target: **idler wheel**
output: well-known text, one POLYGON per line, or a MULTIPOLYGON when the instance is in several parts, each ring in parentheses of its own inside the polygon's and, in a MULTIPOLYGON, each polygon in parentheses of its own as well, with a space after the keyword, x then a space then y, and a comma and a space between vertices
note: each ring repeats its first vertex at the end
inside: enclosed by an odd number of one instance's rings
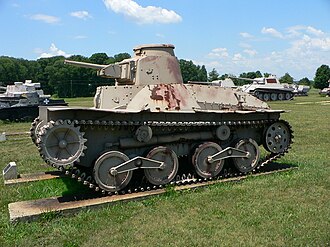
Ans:
POLYGON ((73 123, 69 120, 64 121, 50 122, 48 124, 42 127, 39 133, 40 137, 39 136, 38 143, 40 148, 40 152, 45 161, 50 164, 56 167, 68 165, 71 165, 75 162, 79 162, 79 158, 84 155, 83 152, 86 148, 84 144, 87 140, 83 138, 83 132, 80 132, 80 127, 75 127, 73 123))
POLYGON ((213 162, 212 163, 208 161, 208 157, 213 155, 221 151, 222 151, 222 149, 218 144, 211 142, 205 142, 197 147, 192 158, 192 163, 196 170, 197 174, 203 178, 207 178, 217 176, 220 172, 222 169, 224 164, 224 160, 221 160, 213 162))
POLYGON ((168 183, 172 181, 176 175, 179 165, 178 158, 175 152, 172 150, 168 148, 163 146, 153 148, 147 155, 146 158, 147 158, 163 162, 165 163, 159 168, 154 168, 144 169, 144 171, 145 175, 149 182, 155 185, 163 185, 168 183))
POLYGON ((132 177, 133 172, 129 171, 118 173, 115 167, 129 160, 129 159, 125 154, 118 151, 110 151, 105 153, 99 157, 95 163, 93 175, 96 182, 99 186, 102 189, 110 192, 114 192, 119 191, 125 188, 130 181, 132 177))
POLYGON ((291 139, 291 132, 288 126, 287 125, 284 121, 279 121, 272 124, 266 129, 264 137, 264 145, 265 149, 273 153, 278 153, 282 152, 290 145, 291 139))
POLYGON ((260 157, 260 150, 258 144, 252 139, 242 139, 236 144, 235 148, 239 149, 248 153, 247 157, 243 157, 233 158, 234 164, 239 171, 244 173, 249 172, 254 170, 258 164, 260 157))

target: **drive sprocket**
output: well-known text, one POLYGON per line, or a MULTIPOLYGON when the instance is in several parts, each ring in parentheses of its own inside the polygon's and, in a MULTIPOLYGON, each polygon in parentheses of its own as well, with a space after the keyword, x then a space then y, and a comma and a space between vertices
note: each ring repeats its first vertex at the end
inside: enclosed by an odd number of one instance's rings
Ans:
POLYGON ((56 167, 71 165, 72 166, 74 162, 79 162, 79 158, 84 155, 84 151, 86 148, 85 143, 87 140, 83 138, 84 133, 80 131, 80 127, 75 125, 71 120, 59 120, 55 122, 49 122, 41 128, 37 142, 38 143, 39 151, 44 160, 49 164, 56 167))

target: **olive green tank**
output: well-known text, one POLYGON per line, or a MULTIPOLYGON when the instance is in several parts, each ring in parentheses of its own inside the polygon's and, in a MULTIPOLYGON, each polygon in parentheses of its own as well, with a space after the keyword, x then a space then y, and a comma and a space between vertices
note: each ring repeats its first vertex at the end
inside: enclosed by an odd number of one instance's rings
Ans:
POLYGON ((134 50, 134 56, 121 62, 107 65, 92 64, 65 60, 65 63, 83 67, 96 69, 99 76, 116 79, 116 85, 97 87, 93 108, 51 107, 40 107, 39 116, 32 125, 31 132, 32 138, 46 163, 62 170, 70 169, 74 177, 95 189, 105 192, 117 192, 146 183, 152 186, 164 186, 174 181, 180 172, 184 170, 203 179, 216 178, 226 165, 240 173, 248 173, 284 154, 289 148, 293 137, 290 125, 279 117, 283 110, 273 110, 264 102, 249 94, 236 89, 202 84, 184 84, 178 61, 174 53, 174 46, 167 44, 138 46, 134 50), (264 148, 268 154, 261 159, 261 152, 264 148))

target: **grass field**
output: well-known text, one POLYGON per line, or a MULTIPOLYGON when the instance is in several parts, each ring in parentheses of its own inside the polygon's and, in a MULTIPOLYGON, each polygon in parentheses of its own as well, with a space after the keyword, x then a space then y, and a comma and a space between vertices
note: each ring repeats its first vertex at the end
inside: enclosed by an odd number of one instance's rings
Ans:
MULTIPOLYGON (((299 169, 273 175, 249 178, 239 183, 216 184, 205 188, 181 192, 173 192, 141 201, 122 203, 93 210, 86 210, 71 216, 63 216, 49 213, 36 222, 10 224, 7 205, 11 202, 77 193, 83 188, 67 179, 59 179, 5 187, 1 176, 0 181, 0 246, 330 246, 330 98, 320 97, 314 89, 308 97, 298 97, 288 102, 271 102, 272 108, 290 110, 281 117, 290 122, 294 130, 294 143, 291 152, 277 162, 294 165, 299 169)), ((11 161, 17 162, 20 173, 50 170, 43 163, 30 139, 20 136, 0 143, 0 169, 11 161)), ((0 122, 0 131, 9 133, 29 130, 29 123, 6 123, 0 122)), ((68 100, 71 105, 92 105, 92 98, 68 100)))

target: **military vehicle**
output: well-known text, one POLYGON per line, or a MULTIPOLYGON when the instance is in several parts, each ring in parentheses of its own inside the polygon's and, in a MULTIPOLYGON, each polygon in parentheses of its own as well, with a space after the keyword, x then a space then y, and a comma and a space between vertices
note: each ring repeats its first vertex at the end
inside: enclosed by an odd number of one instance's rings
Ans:
POLYGON ((263 77, 251 79, 250 78, 232 77, 232 78, 249 81, 253 82, 251 84, 247 84, 240 87, 243 92, 246 92, 251 94, 264 101, 288 100, 292 99, 294 95, 293 90, 294 92, 294 88, 287 84, 281 84, 278 79, 274 76, 269 76, 271 77, 263 77))
POLYGON ((230 78, 225 78, 227 79, 222 80, 206 81, 208 82, 200 81, 202 82, 196 81, 188 81, 189 84, 196 84, 209 85, 213 85, 217 86, 233 88, 237 88, 234 83, 230 78))
POLYGON ((330 96, 330 80, 328 80, 329 84, 328 87, 326 87, 321 90, 320 90, 319 94, 322 96, 330 96))
POLYGON ((291 127, 286 121, 280 119, 281 110, 273 110, 264 102, 244 92, 234 89, 217 86, 190 84, 183 84, 179 63, 174 54, 174 46, 169 44, 152 44, 135 47, 133 57, 114 64, 100 65, 66 60, 65 63, 84 67, 97 69, 97 75, 116 79, 116 85, 98 87, 95 95, 93 108, 49 107, 39 107, 39 116, 32 125, 31 132, 32 138, 45 162, 61 170, 94 189, 106 193, 119 193, 139 187, 143 183, 148 183, 150 188, 157 188, 173 182, 184 169, 203 179, 216 178, 224 167, 225 162, 239 173, 248 173, 283 155, 288 151, 293 137, 291 127), (262 144, 269 154, 261 158, 262 144))
POLYGON ((2 93, 6 92, 6 87, 0 86, 0 93, 2 93))
POLYGON ((30 80, 26 80, 25 83, 21 82, 15 82, 14 85, 7 85, 6 89, 4 93, 0 94, 0 120, 31 120, 35 119, 39 115, 38 106, 43 105, 47 105, 66 106, 67 104, 61 99, 57 100, 51 99, 49 95, 45 95, 42 89, 40 89, 40 83, 34 83, 30 80))
POLYGON ((293 86, 292 86, 294 90, 293 89, 294 96, 308 96, 308 91, 309 93, 310 88, 309 86, 303 85, 294 84, 293 86))

